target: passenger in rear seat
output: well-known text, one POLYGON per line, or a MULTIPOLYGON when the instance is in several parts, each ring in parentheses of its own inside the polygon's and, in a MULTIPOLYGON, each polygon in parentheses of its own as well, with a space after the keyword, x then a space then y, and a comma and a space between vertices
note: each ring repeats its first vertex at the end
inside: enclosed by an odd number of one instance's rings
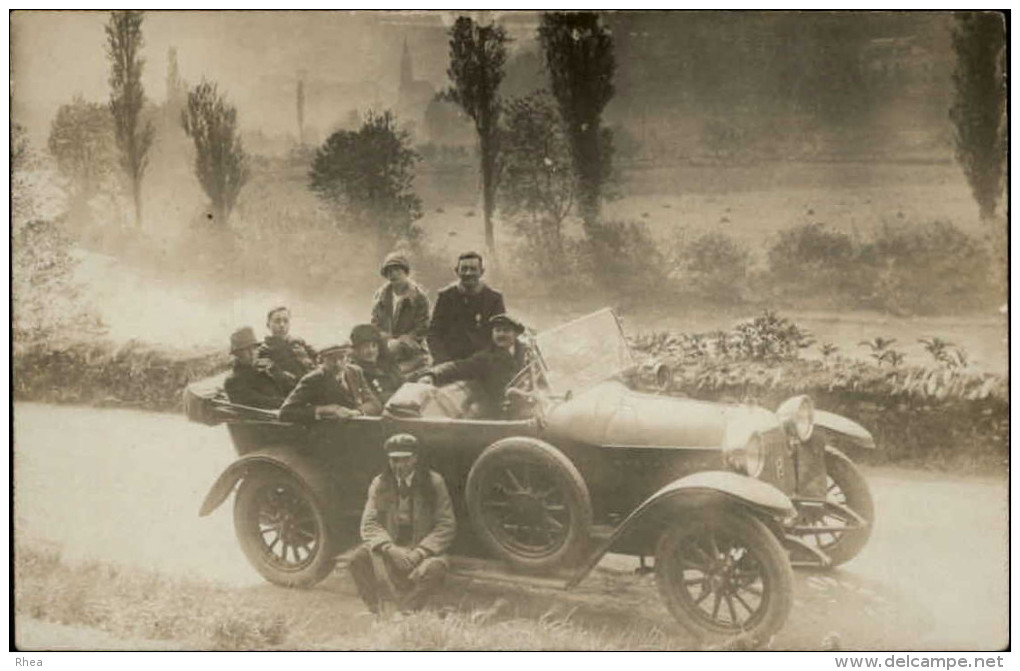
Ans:
POLYGON ((291 311, 285 306, 271 308, 267 315, 267 326, 270 332, 258 349, 255 366, 269 373, 286 394, 290 392, 302 377, 314 369, 317 356, 315 351, 303 339, 289 335, 291 311))
POLYGON ((352 329, 350 336, 352 347, 352 361, 363 371, 365 379, 380 403, 380 407, 384 406, 389 399, 402 385, 404 381, 391 356, 390 352, 386 350, 385 340, 379 330, 371 324, 359 324, 352 329))
POLYGON ((379 415, 382 411, 381 405, 369 387, 360 368, 345 361, 349 345, 335 345, 324 349, 319 353, 323 364, 303 377, 284 402, 279 417, 286 422, 310 423, 316 420, 347 419, 363 415, 379 415))
POLYGON ((232 403, 262 409, 278 409, 283 402, 286 393, 278 386, 275 380, 262 370, 256 369, 254 365, 255 350, 260 346, 252 328, 247 326, 236 330, 231 336, 230 341, 231 353, 234 358, 232 371, 224 381, 224 390, 232 403))

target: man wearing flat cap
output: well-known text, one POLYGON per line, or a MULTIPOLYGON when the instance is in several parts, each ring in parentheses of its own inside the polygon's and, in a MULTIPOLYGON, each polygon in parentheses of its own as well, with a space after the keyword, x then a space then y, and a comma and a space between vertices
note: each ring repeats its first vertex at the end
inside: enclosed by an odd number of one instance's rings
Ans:
POLYGON ((260 344, 252 328, 246 326, 236 330, 230 337, 230 345, 233 362, 232 370, 224 382, 224 390, 232 403, 256 408, 276 410, 284 402, 285 393, 265 371, 257 369, 254 365, 256 350, 260 344))
POLYGON ((395 362, 406 361, 425 354, 425 340, 428 330, 430 304, 424 290, 409 277, 411 269, 407 256, 394 251, 384 258, 380 273, 388 280, 374 294, 370 322, 382 333, 384 347, 395 362))
POLYGON ((302 377, 315 368, 316 352, 303 339, 290 335, 290 310, 284 306, 276 306, 267 312, 267 327, 270 332, 258 349, 256 357, 256 366, 267 371, 285 392, 291 391, 302 377))
POLYGON ((391 352, 387 351, 381 334, 373 324, 358 324, 352 330, 350 336, 352 347, 352 360, 363 372, 366 381, 382 406, 400 387, 405 382, 392 358, 391 352))
POLYGON ((382 411, 382 406, 369 387, 360 368, 345 361, 350 348, 349 344, 328 346, 319 353, 321 365, 303 377, 287 397, 280 410, 280 417, 283 421, 299 423, 310 423, 316 420, 343 419, 363 415, 379 415, 382 411))
POLYGON ((523 323, 505 313, 493 316, 489 321, 491 332, 491 342, 489 346, 465 359, 446 362, 435 366, 419 381, 439 386, 462 380, 479 380, 485 392, 485 398, 481 399, 483 417, 498 418, 504 415, 506 387, 531 360, 530 348, 517 338, 525 331, 523 323))
POLYGON ((360 596, 373 613, 380 613, 383 598, 390 597, 401 611, 420 609, 441 584, 448 568, 446 554, 456 535, 456 522, 450 497, 442 476, 428 468, 420 457, 418 440, 410 434, 398 434, 388 438, 384 445, 388 460, 384 471, 372 481, 361 521, 362 545, 354 551, 348 565, 360 596))

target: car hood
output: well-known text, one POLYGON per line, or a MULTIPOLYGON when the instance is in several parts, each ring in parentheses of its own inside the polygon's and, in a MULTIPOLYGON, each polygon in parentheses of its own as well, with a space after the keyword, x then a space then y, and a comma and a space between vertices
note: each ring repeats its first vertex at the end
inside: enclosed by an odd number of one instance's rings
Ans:
POLYGON ((547 414, 548 430, 553 437, 600 445, 648 447, 667 447, 717 449, 721 446, 727 425, 735 422, 759 427, 763 431, 779 425, 774 413, 759 407, 702 401, 634 392, 617 381, 603 382, 570 400, 554 406, 547 414))

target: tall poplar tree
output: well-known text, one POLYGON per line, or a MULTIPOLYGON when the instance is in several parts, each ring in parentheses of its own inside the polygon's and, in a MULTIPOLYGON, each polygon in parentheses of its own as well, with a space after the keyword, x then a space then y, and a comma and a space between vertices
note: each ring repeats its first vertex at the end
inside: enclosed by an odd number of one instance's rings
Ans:
POLYGON ((154 130, 151 122, 142 122, 141 115, 145 100, 141 77, 144 61, 139 55, 143 42, 141 27, 144 14, 138 10, 113 11, 105 28, 107 39, 106 50, 111 66, 109 81, 111 89, 109 105, 114 121, 115 136, 119 153, 120 164, 129 181, 135 212, 135 224, 140 228, 142 221, 141 184, 147 165, 147 156, 153 140, 154 130))
POLYGON ((442 93, 441 97, 457 104, 473 119, 479 140, 483 190, 483 202, 486 245, 490 254, 494 255, 495 245, 492 218, 495 206, 499 177, 499 122, 501 106, 498 90, 503 77, 507 56, 506 45, 509 40, 504 28, 494 24, 481 26, 469 17, 460 16, 449 32, 449 44, 450 64, 446 73, 453 85, 442 93))

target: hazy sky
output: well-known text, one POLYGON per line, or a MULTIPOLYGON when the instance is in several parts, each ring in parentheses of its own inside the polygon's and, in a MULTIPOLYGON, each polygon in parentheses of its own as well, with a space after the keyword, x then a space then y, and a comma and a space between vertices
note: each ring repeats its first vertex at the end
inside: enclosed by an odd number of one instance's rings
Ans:
MULTIPOLYGON (((402 43, 406 39, 414 57, 415 78, 430 80, 437 88, 444 84, 447 53, 445 28, 455 18, 451 13, 335 12, 173 12, 147 11, 143 25, 145 67, 142 80, 148 97, 155 102, 164 101, 167 51, 175 45, 182 77, 194 85, 204 76, 217 82, 239 109, 242 126, 280 132, 293 128, 293 87, 298 70, 306 70, 310 79, 341 83, 373 82, 384 93, 396 87, 402 43)), ((104 52, 107 12, 41 12, 16 11, 11 18, 13 87, 15 118, 27 125, 32 136, 44 135, 57 108, 79 94, 96 102, 108 98, 108 66, 104 52)), ((520 48, 532 32, 527 15, 519 15, 508 24, 520 48)))

